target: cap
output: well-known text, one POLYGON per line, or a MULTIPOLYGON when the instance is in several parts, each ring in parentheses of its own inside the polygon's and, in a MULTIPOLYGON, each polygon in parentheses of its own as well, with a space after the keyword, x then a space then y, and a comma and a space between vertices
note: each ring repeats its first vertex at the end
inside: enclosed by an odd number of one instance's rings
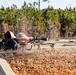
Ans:
POLYGON ((16 37, 13 32, 9 31, 7 31, 4 35, 5 38, 16 38, 16 37))
POLYGON ((16 37, 18 39, 22 39, 29 40, 29 37, 27 36, 22 32, 21 32, 17 34, 16 37))

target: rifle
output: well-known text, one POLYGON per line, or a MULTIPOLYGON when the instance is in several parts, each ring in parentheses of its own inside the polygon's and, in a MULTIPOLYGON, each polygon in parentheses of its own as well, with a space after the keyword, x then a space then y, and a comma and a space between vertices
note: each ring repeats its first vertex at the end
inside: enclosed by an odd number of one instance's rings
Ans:
POLYGON ((51 45, 49 46, 53 48, 55 44, 55 43, 48 42, 48 38, 42 38, 44 37, 40 38, 35 37, 37 38, 32 37, 34 38, 30 39, 30 42, 33 43, 34 47, 35 46, 37 45, 39 50, 41 44, 42 45, 51 45), (48 43, 43 43, 46 41, 48 43))

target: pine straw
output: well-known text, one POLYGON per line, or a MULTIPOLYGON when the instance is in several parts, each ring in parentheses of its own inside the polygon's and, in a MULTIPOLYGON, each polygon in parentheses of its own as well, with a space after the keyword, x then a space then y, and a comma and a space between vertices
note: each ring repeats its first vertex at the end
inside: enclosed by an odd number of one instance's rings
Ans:
POLYGON ((1 51, 0 53, 0 57, 6 59, 15 73, 17 74, 15 75, 76 75, 76 49, 72 48, 58 48, 51 50, 49 48, 47 49, 44 48, 39 50, 35 49, 34 49, 30 51, 24 51, 26 52, 22 51, 18 50, 20 51, 1 51))

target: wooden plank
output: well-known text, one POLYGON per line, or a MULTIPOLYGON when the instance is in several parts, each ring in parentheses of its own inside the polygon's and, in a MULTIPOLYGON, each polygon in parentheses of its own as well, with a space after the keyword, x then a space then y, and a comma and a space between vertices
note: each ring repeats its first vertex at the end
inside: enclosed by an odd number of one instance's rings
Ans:
POLYGON ((9 65, 6 61, 7 60, 5 60, 1 58, 0 59, 0 75, 15 75, 15 74, 12 69, 11 69, 9 65))

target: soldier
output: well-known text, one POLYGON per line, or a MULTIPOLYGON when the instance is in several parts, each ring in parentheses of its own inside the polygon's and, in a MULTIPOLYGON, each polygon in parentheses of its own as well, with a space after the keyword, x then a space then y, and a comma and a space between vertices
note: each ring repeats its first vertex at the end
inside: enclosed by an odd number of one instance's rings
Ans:
POLYGON ((4 50, 11 49, 12 48, 13 50, 13 44, 14 42, 15 44, 14 39, 16 39, 15 35, 12 33, 14 32, 8 31, 4 34, 4 37, 2 41, 0 43, 0 49, 4 50))
MULTIPOLYGON (((11 50, 9 49, 15 50, 19 49, 23 46, 20 45, 24 45, 25 47, 26 43, 31 39, 22 32, 18 33, 15 38, 15 35, 11 32, 9 31, 4 34, 4 39, 1 43, 0 41, 0 49, 7 50, 11 50)), ((29 46, 30 48, 30 43, 29 46)), ((27 43, 27 45, 28 45, 28 44, 27 43)))

